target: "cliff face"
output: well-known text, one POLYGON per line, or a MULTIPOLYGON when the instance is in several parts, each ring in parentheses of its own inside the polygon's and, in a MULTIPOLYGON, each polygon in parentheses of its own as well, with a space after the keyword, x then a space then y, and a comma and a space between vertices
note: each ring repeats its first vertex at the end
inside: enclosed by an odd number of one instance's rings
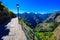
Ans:
POLYGON ((58 26, 59 24, 60 26, 60 11, 56 12, 55 12, 48 17, 45 21, 46 22, 41 23, 36 26, 35 30, 40 31, 49 31, 53 32, 58 26))
POLYGON ((53 32, 57 38, 57 40, 60 40, 60 12, 56 12, 58 13, 54 13, 57 15, 55 19, 56 22, 59 23, 55 30, 53 32))
POLYGON ((2 24, 9 19, 10 19, 14 17, 16 17, 16 15, 12 12, 8 10, 8 8, 3 5, 1 1, 0 4, 0 26, 2 24))
POLYGON ((56 12, 52 14, 51 15, 49 18, 47 18, 46 22, 54 22, 52 21, 60 22, 60 11, 59 11, 57 12, 56 12))

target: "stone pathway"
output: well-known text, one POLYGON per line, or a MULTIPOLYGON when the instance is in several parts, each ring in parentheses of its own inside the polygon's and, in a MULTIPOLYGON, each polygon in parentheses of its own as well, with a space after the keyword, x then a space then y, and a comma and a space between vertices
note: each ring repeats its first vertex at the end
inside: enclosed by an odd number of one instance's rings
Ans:
POLYGON ((3 40, 27 40, 27 39, 24 32, 23 31, 20 24, 18 24, 18 18, 13 18, 10 23, 9 22, 6 26, 8 27, 6 28, 10 30, 9 35, 5 36, 2 37, 3 40))

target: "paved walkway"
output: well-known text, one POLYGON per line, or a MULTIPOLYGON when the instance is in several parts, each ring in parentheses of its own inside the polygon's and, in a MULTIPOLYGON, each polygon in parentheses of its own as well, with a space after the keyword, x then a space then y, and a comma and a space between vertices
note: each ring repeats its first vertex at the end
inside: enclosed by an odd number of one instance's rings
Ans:
POLYGON ((9 22, 6 26, 8 27, 6 28, 10 30, 9 35, 3 37, 2 36, 3 40, 27 40, 27 39, 24 32, 23 31, 20 24, 18 24, 18 18, 13 18, 10 23, 9 22))

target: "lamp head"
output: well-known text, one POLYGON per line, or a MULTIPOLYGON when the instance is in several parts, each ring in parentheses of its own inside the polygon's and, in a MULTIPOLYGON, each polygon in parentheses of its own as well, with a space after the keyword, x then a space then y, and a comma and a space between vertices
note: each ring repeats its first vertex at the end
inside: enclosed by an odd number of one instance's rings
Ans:
POLYGON ((16 7, 19 7, 19 4, 16 4, 16 7))

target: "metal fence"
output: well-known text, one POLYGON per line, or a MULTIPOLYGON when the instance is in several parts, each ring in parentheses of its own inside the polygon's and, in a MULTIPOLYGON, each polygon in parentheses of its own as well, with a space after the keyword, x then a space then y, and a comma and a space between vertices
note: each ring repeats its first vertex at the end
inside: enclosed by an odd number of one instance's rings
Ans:
POLYGON ((24 31, 27 38, 27 40, 41 40, 41 38, 40 38, 34 33, 33 29, 30 29, 24 22, 20 21, 19 20, 19 24, 21 24, 23 32, 24 31))

